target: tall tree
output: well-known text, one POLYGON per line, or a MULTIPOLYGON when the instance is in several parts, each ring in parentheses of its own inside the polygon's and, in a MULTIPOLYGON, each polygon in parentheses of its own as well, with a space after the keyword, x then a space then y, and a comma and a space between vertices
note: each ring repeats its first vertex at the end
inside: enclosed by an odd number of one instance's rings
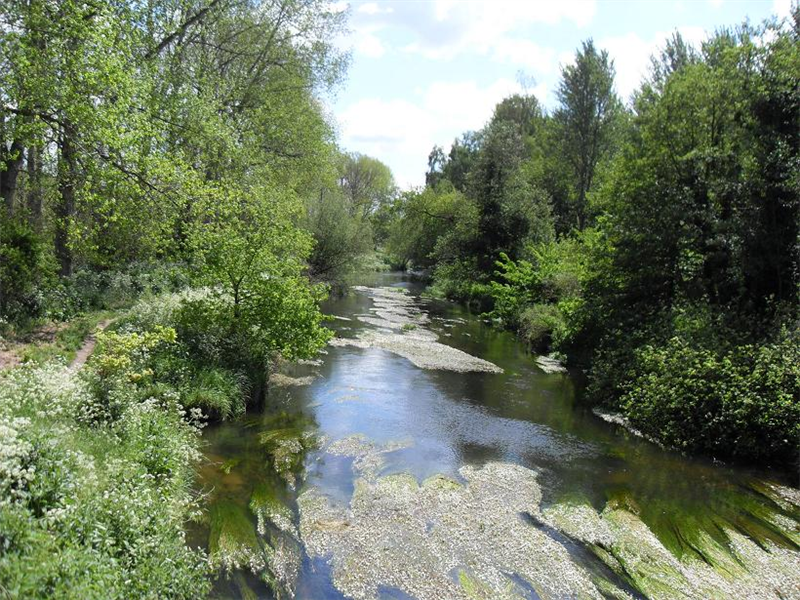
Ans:
POLYGON ((379 206, 389 201, 395 192, 396 188, 391 170, 382 162, 374 158, 358 153, 342 155, 339 177, 339 186, 349 200, 351 214, 366 217, 373 213, 379 206))
POLYGON ((483 143, 475 165, 469 176, 468 194, 477 202, 480 214, 475 252, 478 259, 478 267, 491 274, 501 251, 515 258, 531 232, 536 236, 549 237, 552 225, 548 201, 542 191, 533 187, 526 181, 520 168, 526 156, 526 149, 518 123, 511 121, 497 120, 490 123, 484 132, 483 143))
POLYGON ((613 133, 615 120, 621 109, 621 104, 614 91, 614 66, 605 50, 597 51, 591 38, 577 51, 574 63, 564 67, 557 94, 560 105, 554 113, 554 117, 561 154, 570 170, 572 193, 570 212, 574 225, 580 230, 586 226, 588 218, 587 195, 593 185, 598 164, 612 149, 614 138, 613 133))

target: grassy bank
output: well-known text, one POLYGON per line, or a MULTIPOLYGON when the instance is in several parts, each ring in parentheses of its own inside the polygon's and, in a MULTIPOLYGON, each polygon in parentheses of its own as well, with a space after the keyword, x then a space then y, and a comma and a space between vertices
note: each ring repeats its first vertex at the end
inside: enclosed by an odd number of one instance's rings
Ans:
MULTIPOLYGON (((258 344, 259 339, 226 319, 232 314, 231 299, 205 291, 189 291, 139 302, 105 331, 96 333, 96 349, 82 370, 70 369, 65 363, 105 313, 97 313, 64 326, 50 345, 29 348, 30 361, 0 375, 0 596, 16 598, 197 598, 208 594, 213 563, 203 551, 187 548, 184 537, 185 522, 202 514, 192 487, 198 459, 199 432, 204 422, 237 417, 264 386, 271 362, 281 349, 258 344)), ((299 356, 311 352, 328 338, 321 334, 297 350, 299 356)))
POLYGON ((79 373, 53 362, 42 365, 30 364, 8 371, 0 382, 0 564, 1 596, 12 598, 196 598, 208 593, 207 563, 203 552, 188 549, 184 541, 183 525, 197 510, 190 487, 197 458, 199 423, 196 413, 187 413, 174 393, 146 397, 137 386, 126 384, 124 377, 102 378, 96 364, 79 373))

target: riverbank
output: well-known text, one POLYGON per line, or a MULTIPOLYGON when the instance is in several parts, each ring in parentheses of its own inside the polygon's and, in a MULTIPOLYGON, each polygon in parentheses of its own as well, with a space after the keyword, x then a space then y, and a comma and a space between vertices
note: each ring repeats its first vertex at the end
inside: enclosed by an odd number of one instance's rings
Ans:
MULTIPOLYGON (((276 356, 273 348, 256 346, 257 336, 241 336, 235 323, 228 328, 226 318, 234 312, 228 296, 201 289, 141 300, 123 314, 118 314, 111 328, 109 313, 96 314, 94 333, 86 335, 87 318, 64 325, 49 344, 28 347, 29 361, 4 371, 0 377, 0 537, 4 542, 0 562, 0 588, 14 597, 105 598, 155 597, 190 598, 206 597, 218 552, 189 546, 184 535, 187 522, 206 518, 206 509, 193 485, 200 456, 200 431, 208 422, 238 417, 250 401, 259 401, 271 364, 261 357, 276 356)), ((287 349, 313 347, 314 328, 302 332, 268 332, 287 349)))
POLYGON ((541 368, 511 334, 494 329, 456 305, 421 297, 422 288, 395 274, 384 274, 323 306, 336 337, 313 358, 276 363, 263 403, 244 413, 243 388, 230 387, 220 366, 186 363, 178 327, 183 300, 203 292, 190 292, 139 304, 108 331, 98 333, 96 351, 81 370, 50 362, 9 369, 0 380, 2 514, 0 532, 10 543, 0 562, 0 580, 12 593, 26 597, 128 597, 156 592, 173 597, 222 597, 375 598, 393 594, 423 598, 528 597, 555 598, 578 593, 588 597, 788 597, 800 584, 800 492, 777 473, 720 465, 666 451, 599 419, 576 401, 576 387, 569 374, 541 368), (230 420, 208 425, 202 414, 230 420))
MULTIPOLYGON (((167 390, 159 397, 143 397, 126 376, 103 377, 98 363, 79 371, 53 361, 42 364, 24 364, 5 373, 0 382, 0 538, 4 541, 0 564, 3 593, 12 598, 113 598, 152 597, 195 598, 204 596, 209 590, 207 562, 203 552, 186 547, 183 524, 200 510, 191 486, 198 454, 200 421, 185 414, 176 397, 167 390)), ((95 357, 102 362, 108 355, 95 357)))

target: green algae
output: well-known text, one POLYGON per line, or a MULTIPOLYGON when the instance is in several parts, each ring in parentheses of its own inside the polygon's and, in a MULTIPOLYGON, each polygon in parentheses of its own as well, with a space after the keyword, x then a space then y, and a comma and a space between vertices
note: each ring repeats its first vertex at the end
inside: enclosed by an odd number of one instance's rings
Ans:
POLYGON ((239 465, 241 461, 241 457, 235 457, 226 460, 220 465, 220 469, 224 474, 229 475, 234 468, 239 465))
POLYGON ((210 531, 208 545, 211 564, 228 572, 239 569, 248 568, 256 573, 265 567, 265 562, 262 547, 257 535, 255 526, 245 508, 232 500, 218 499, 211 505, 210 516, 210 531))
POLYGON ((582 503, 576 498, 547 507, 542 514, 545 521, 573 539, 582 543, 610 568, 635 589, 650 598, 725 598, 734 597, 775 598, 790 597, 793 590, 800 589, 800 570, 793 572, 800 564, 800 560, 795 552, 768 541, 757 544, 749 537, 731 528, 730 524, 720 519, 713 523, 682 514, 683 520, 678 527, 665 515, 659 525, 672 524, 674 530, 657 534, 644 522, 639 505, 622 495, 609 501, 602 513, 598 513, 587 503, 582 503))
POLYGON ((469 599, 480 593, 493 598, 513 597, 516 592, 507 574, 514 573, 544 599, 572 596, 601 599, 601 595, 583 568, 573 563, 562 546, 520 518, 521 513, 538 511, 541 495, 535 472, 516 465, 501 463, 490 463, 479 469, 464 466, 459 472, 466 482, 462 485, 444 476, 431 476, 420 485, 415 477, 407 473, 393 474, 373 479, 358 478, 348 507, 339 506, 313 488, 304 491, 299 498, 301 536, 311 556, 330 556, 334 585, 345 595, 359 599, 376 598, 379 586, 397 588, 420 600, 444 598, 469 599), (450 575, 466 568, 470 582, 463 586, 464 579, 450 575))
POLYGON ((282 491, 275 485, 261 480, 255 486, 252 492, 249 505, 250 510, 257 517, 257 529, 260 535, 267 535, 267 524, 270 523, 280 530, 296 536, 296 528, 294 524, 294 513, 282 497, 282 491))
POLYGON ((232 578, 242 600, 258 600, 258 595, 251 587, 241 572, 237 571, 233 574, 232 578))
POLYGON ((349 506, 340 506, 311 487, 299 496, 300 531, 310 556, 330 557, 334 585, 347 596, 366 599, 375 597, 379 586, 396 588, 421 600, 429 598, 512 598, 518 595, 520 582, 542 598, 632 598, 642 596, 657 599, 787 598, 800 588, 800 554, 766 540, 763 547, 720 521, 715 526, 722 532, 715 537, 705 531, 706 521, 690 522, 673 536, 685 550, 677 557, 644 522, 642 507, 626 494, 615 495, 600 513, 579 495, 541 509, 541 494, 535 472, 509 463, 489 463, 482 468, 464 467, 458 471, 467 483, 461 484, 441 474, 430 477, 420 483, 409 473, 357 478, 349 506), (519 515, 530 515, 530 522, 519 515))
POLYGON ((458 571, 458 581, 466 596, 471 600, 524 600, 523 597, 514 592, 514 584, 510 582, 501 590, 496 590, 485 584, 464 570, 458 571))
POLYGON ((274 470, 279 474, 293 487, 296 482, 296 475, 301 469, 306 452, 318 445, 311 427, 312 421, 302 414, 283 411, 267 417, 264 422, 264 428, 258 435, 258 441, 270 459, 274 470))

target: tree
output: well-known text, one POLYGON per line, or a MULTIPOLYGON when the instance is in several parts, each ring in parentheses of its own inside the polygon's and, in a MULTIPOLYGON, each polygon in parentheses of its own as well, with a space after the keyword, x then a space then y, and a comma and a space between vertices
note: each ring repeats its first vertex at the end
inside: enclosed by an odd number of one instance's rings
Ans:
POLYGON ((318 195, 309 199, 306 204, 305 228, 313 235, 315 243, 308 260, 310 277, 314 280, 327 282, 335 286, 343 286, 349 274, 357 267, 359 259, 373 249, 373 239, 371 223, 359 214, 351 214, 351 204, 339 187, 320 187, 318 195))
POLYGON ((543 117, 543 111, 538 101, 534 95, 527 95, 515 94, 505 98, 495 107, 491 123, 506 122, 514 124, 518 127, 523 139, 536 134, 542 123, 543 117))
POLYGON ((549 238, 552 225, 547 198, 541 191, 533 187, 526 181, 520 168, 526 155, 526 150, 518 125, 506 121, 494 121, 484 131, 484 140, 475 165, 469 176, 469 194, 477 203, 480 213, 475 252, 479 268, 490 274, 501 251, 515 258, 532 231, 537 237, 549 238))
POLYGON ((595 258, 594 273, 588 284, 587 305, 590 318, 585 346, 599 349, 594 367, 595 397, 606 399, 618 397, 635 371, 637 348, 649 344, 660 348, 673 335, 696 351, 722 353, 739 344, 770 344, 783 324, 791 329, 798 304, 800 201, 797 186, 800 110, 789 65, 798 65, 797 33, 768 27, 761 30, 722 31, 705 43, 697 60, 669 73, 660 89, 650 88, 648 100, 637 103, 634 134, 617 157, 607 182, 599 192, 605 214, 601 227, 607 243, 595 258))
POLYGON ((449 153, 445 156, 443 149, 436 145, 430 154, 428 161, 429 168, 426 174, 426 185, 434 187, 442 180, 447 180, 460 192, 466 192, 468 174, 472 170, 482 143, 482 132, 466 132, 461 137, 454 140, 449 153))
POLYGON ((554 118, 561 154, 565 162, 569 166, 572 192, 570 215, 577 229, 582 230, 588 222, 587 195, 594 181, 598 163, 609 155, 613 147, 615 119, 620 112, 620 103, 613 90, 614 78, 614 68, 607 51, 597 51, 592 40, 582 43, 582 48, 577 51, 574 64, 567 65, 562 70, 562 77, 556 94, 560 104, 554 114, 554 118))
POLYGON ((676 31, 672 34, 659 54, 651 57, 651 74, 648 82, 662 92, 664 85, 671 75, 689 65, 697 62, 699 57, 696 50, 685 42, 680 33, 676 31))
POLYGON ((230 180, 216 184, 196 205, 189 241, 197 259, 198 282, 206 285, 210 293, 208 298, 189 302, 198 319, 207 321, 210 329, 222 329, 225 333, 220 337, 233 347, 227 359, 238 365, 257 383, 262 383, 269 364, 278 355, 288 358, 310 358, 327 339, 327 333, 320 325, 322 316, 318 307, 322 289, 311 285, 303 275, 306 260, 312 248, 311 236, 294 226, 302 206, 294 195, 266 184, 244 188, 230 180))
POLYGON ((453 228, 470 212, 470 203, 463 195, 452 187, 442 186, 435 188, 428 187, 422 190, 413 190, 403 193, 398 199, 396 208, 397 216, 390 230, 387 246, 387 250, 396 264, 406 267, 410 265, 418 269, 431 268, 441 257, 436 255, 437 244, 444 232, 453 228))
POLYGON ((396 188, 391 170, 385 164, 374 158, 357 153, 342 155, 341 164, 339 172, 339 186, 350 202, 350 211, 352 215, 360 214, 361 216, 366 217, 373 213, 379 206, 389 201, 394 193, 396 188))

